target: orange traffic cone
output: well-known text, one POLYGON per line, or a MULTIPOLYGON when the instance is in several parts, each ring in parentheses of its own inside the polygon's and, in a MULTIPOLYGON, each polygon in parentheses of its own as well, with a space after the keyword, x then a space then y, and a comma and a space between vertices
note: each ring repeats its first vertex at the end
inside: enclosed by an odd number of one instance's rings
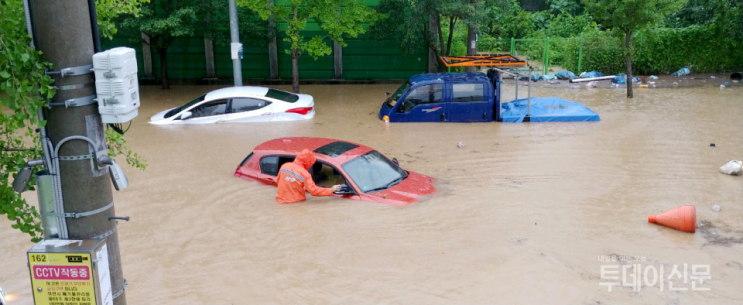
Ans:
POLYGON ((686 232, 694 233, 696 229, 696 213, 694 205, 684 205, 655 216, 648 216, 648 223, 655 223, 678 230, 686 232))

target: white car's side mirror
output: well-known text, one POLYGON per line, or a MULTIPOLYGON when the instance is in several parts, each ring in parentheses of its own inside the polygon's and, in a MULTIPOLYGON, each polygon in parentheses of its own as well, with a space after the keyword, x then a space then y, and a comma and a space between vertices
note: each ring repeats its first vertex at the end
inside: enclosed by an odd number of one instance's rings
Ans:
POLYGON ((193 116, 192 112, 188 111, 186 111, 182 113, 180 117, 181 120, 187 119, 193 116))

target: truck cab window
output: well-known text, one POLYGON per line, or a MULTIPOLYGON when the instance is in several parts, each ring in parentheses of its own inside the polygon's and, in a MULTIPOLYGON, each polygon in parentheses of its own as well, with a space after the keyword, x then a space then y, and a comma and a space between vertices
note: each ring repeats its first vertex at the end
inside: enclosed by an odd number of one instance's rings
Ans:
POLYGON ((483 83, 465 83, 463 84, 453 84, 453 97, 452 101, 456 103, 469 102, 485 102, 484 87, 483 83))
POLYGON ((432 85, 426 85, 417 87, 412 89, 410 93, 409 92, 402 103, 398 108, 400 112, 409 112, 413 110, 416 106, 421 105, 443 103, 443 84, 434 84, 432 85))

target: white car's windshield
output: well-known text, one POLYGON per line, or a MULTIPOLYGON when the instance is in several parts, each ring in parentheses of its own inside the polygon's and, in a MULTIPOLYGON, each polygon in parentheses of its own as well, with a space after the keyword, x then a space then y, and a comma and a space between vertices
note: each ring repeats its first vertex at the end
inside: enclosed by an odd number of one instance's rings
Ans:
POLYGON ((392 187, 406 178, 408 174, 398 166, 391 162, 377 151, 371 151, 343 164, 342 167, 349 177, 360 188, 361 192, 366 193, 380 191, 392 187))
POLYGON ((179 107, 177 107, 171 110, 165 114, 164 118, 168 118, 173 116, 190 107, 204 100, 206 95, 203 95, 179 107))

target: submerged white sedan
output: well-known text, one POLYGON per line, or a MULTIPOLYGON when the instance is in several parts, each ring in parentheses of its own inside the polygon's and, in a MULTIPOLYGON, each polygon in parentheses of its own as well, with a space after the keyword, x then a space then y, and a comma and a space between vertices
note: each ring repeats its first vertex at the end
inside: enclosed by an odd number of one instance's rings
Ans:
POLYGON ((151 117, 150 123, 158 125, 177 124, 202 124, 236 122, 257 122, 303 120, 313 118, 315 113, 313 96, 303 94, 295 94, 271 88, 243 86, 244 87, 232 87, 215 90, 195 99, 184 105, 163 111, 151 117))

